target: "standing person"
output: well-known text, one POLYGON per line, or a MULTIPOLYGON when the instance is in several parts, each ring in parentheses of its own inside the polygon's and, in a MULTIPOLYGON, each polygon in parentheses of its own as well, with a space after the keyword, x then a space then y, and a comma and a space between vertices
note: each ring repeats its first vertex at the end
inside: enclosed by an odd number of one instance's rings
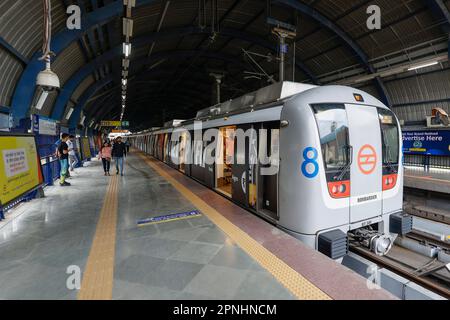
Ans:
POLYGON ((123 176, 124 160, 124 156, 125 158, 127 153, 125 144, 122 142, 122 138, 120 136, 118 137, 117 137, 114 144, 113 143, 112 152, 112 156, 114 157, 116 165, 116 174, 118 175, 120 171, 121 176, 123 176))
POLYGON ((74 172, 74 169, 78 163, 78 159, 76 154, 75 141, 75 137, 74 135, 70 135, 68 140, 67 143, 69 150, 69 163, 70 171, 74 172))
POLYGON ((69 135, 65 133, 63 133, 61 139, 61 141, 58 147, 58 153, 60 164, 61 169, 60 172, 60 186, 69 186, 72 185, 64 180, 66 180, 69 166, 68 162, 69 156, 69 149, 67 143, 69 139, 69 135))
POLYGON ((99 153, 99 159, 101 159, 103 164, 104 172, 105 176, 110 176, 110 168, 112 156, 112 149, 110 144, 106 141, 105 141, 99 153))
POLYGON ((129 153, 130 145, 130 143, 128 139, 127 139, 125 143, 126 147, 127 153, 129 153))

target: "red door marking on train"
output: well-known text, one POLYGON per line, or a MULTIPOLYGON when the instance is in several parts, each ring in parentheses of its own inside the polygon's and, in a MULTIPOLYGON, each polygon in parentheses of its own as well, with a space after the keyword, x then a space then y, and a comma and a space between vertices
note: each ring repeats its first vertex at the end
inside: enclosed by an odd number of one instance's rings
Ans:
POLYGON ((376 151, 374 147, 368 144, 363 146, 360 150, 358 154, 358 166, 360 170, 363 174, 368 175, 374 172, 376 168, 377 160, 377 155, 376 151))

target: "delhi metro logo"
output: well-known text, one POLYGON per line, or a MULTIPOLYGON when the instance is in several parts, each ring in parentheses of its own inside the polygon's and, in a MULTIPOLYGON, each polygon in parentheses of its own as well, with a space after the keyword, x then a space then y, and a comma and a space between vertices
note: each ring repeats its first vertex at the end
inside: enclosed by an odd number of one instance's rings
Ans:
POLYGON ((359 169, 363 174, 368 175, 373 173, 376 168, 377 160, 377 155, 376 151, 373 146, 369 145, 364 145, 360 150, 358 154, 358 165, 359 169))

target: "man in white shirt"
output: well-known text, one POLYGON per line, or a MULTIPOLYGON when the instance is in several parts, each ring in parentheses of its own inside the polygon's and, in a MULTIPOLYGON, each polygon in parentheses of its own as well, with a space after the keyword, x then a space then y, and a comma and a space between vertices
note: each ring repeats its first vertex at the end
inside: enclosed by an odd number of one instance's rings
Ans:
POLYGON ((68 146, 69 154, 69 161, 70 171, 74 171, 74 169, 78 163, 78 159, 76 154, 75 143, 74 138, 75 140, 75 136, 71 135, 69 140, 66 142, 68 146))

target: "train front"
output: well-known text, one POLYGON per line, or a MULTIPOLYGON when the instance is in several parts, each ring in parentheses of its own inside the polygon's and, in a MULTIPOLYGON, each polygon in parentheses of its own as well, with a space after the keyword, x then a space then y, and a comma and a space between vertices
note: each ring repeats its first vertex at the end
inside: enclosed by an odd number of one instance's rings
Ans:
POLYGON ((294 97, 285 103, 281 116, 280 149, 279 214, 279 226, 310 246, 335 259, 339 259, 348 252, 348 242, 355 242, 368 248, 380 256, 386 254, 392 246, 396 236, 410 230, 411 218, 402 214, 403 190, 403 169, 401 161, 402 149, 401 130, 396 116, 381 102, 369 94, 352 88, 340 86, 326 86, 311 89, 294 97))

